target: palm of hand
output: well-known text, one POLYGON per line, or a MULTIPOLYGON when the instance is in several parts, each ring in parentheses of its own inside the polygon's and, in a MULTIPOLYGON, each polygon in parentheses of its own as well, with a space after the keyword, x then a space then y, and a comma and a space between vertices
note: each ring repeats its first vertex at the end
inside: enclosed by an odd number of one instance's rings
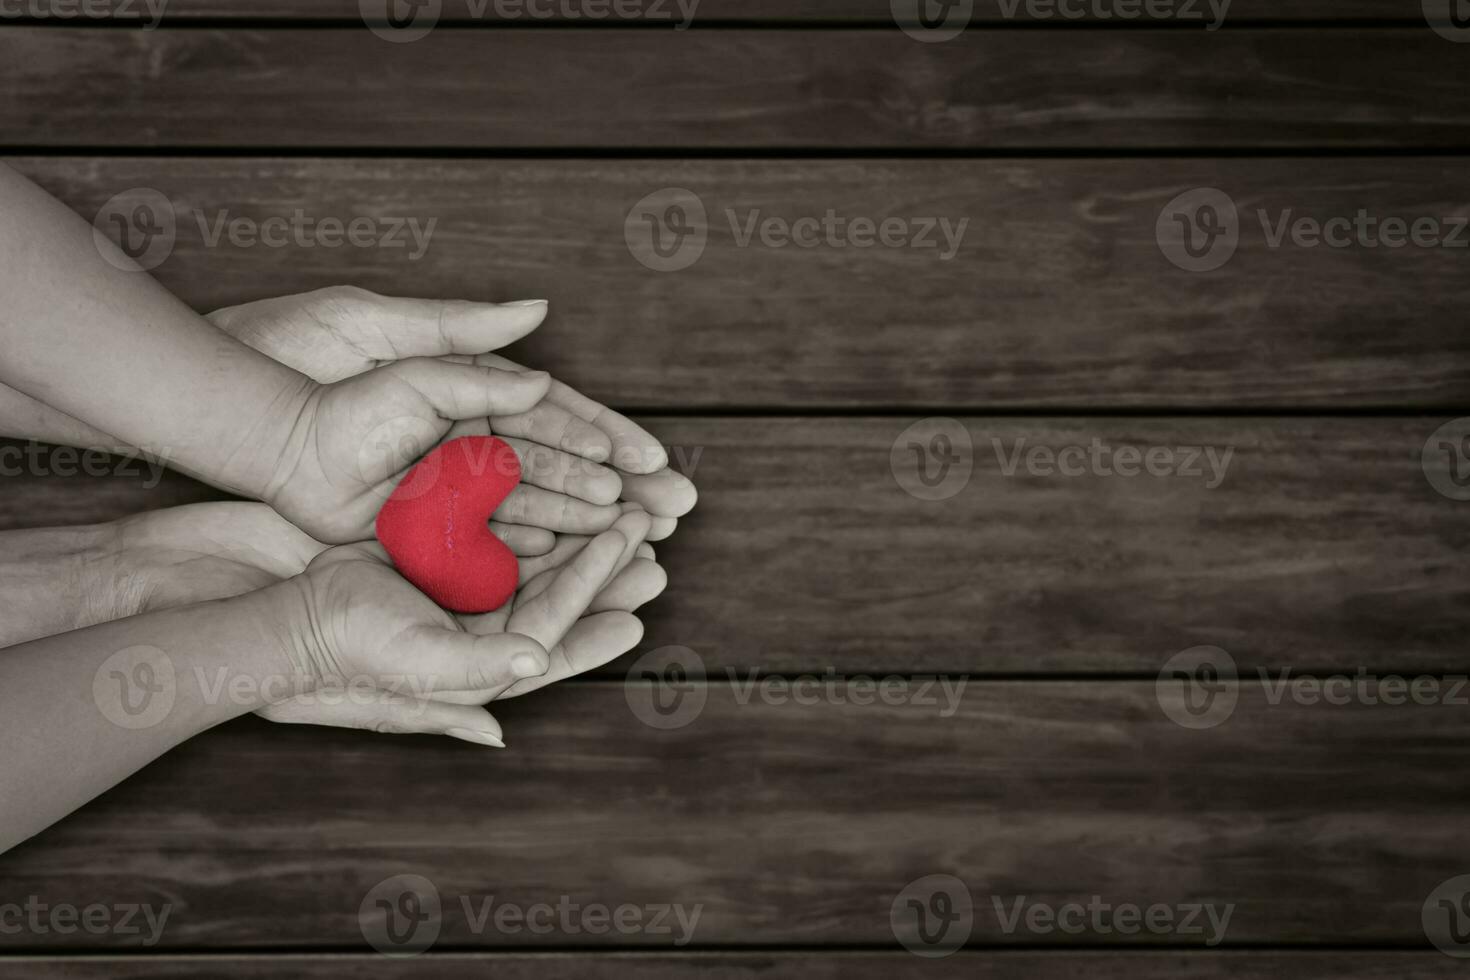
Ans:
POLYGON ((391 491, 396 477, 445 437, 454 424, 439 417, 422 393, 396 378, 388 368, 319 390, 292 433, 289 457, 283 459, 283 480, 269 498, 277 510, 324 541, 348 542, 371 539, 374 518, 391 491))

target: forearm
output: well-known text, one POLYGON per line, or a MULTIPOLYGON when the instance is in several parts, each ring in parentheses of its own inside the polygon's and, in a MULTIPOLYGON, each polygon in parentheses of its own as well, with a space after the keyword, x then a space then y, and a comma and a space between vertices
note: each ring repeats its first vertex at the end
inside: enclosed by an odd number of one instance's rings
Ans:
POLYGON ((0 382, 92 427, 111 433, 127 444, 165 453, 180 469, 236 492, 258 496, 270 480, 280 447, 313 382, 217 330, 141 271, 121 269, 103 258, 103 247, 121 266, 127 263, 121 252, 96 242, 88 223, 10 169, 0 168, 0 298, 0 382))
POLYGON ((122 441, 101 430, 53 408, 9 386, 0 385, 0 436, 88 449, 102 449, 111 452, 128 451, 122 441))
POLYGON ((0 853, 38 832, 187 739, 229 719, 297 694, 303 679, 290 668, 279 626, 285 599, 271 589, 232 599, 147 614, 23 644, 0 655, 0 713, 6 749, 0 753, 0 853))
POLYGON ((90 526, 9 531, 0 535, 0 596, 4 596, 5 614, 0 617, 0 648, 72 630, 116 618, 121 605, 118 591, 124 584, 116 578, 116 533, 113 525, 90 526))

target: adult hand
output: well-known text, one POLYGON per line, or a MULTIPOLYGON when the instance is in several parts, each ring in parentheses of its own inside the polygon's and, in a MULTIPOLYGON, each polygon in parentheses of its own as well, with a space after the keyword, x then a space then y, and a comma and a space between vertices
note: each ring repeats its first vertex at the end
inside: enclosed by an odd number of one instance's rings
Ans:
POLYGON ((379 544, 367 543, 330 549, 313 561, 304 574, 290 581, 305 612, 295 617, 289 645, 310 690, 258 712, 272 721, 331 725, 380 731, 438 733, 503 748, 500 726, 480 705, 525 693, 604 664, 636 646, 642 636, 642 623, 629 611, 663 589, 661 569, 653 582, 634 582, 635 557, 651 522, 645 514, 628 514, 612 529, 591 539, 564 567, 541 573, 503 610, 479 616, 452 616, 394 574, 379 544), (365 677, 371 683, 368 692, 354 684, 365 677), (411 680, 407 691, 401 686, 404 673, 411 680), (321 689, 336 692, 324 700, 321 689))
MULTIPOLYGON (((544 301, 498 304, 385 297, 354 287, 340 286, 220 309, 208 317, 218 328, 251 347, 323 384, 342 381, 408 357, 439 357, 507 371, 524 372, 523 366, 491 352, 527 335, 544 321, 548 307, 544 301)), ((691 481, 669 468, 667 454, 656 438, 624 416, 553 379, 543 400, 528 411, 498 414, 456 428, 454 435, 496 434, 512 444, 521 453, 523 469, 550 474, 574 468, 562 455, 535 457, 526 444, 533 444, 589 461, 610 463, 622 478, 622 497, 643 507, 655 519, 649 540, 660 540, 672 533, 677 519, 694 507, 698 495, 691 481)), ((544 515, 528 501, 521 523, 534 524, 544 515)))

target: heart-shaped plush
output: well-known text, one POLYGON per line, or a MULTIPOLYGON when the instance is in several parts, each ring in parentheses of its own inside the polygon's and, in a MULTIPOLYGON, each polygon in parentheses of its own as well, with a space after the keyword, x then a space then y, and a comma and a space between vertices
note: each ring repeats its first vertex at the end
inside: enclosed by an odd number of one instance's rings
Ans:
POLYGON ((520 576, 517 557, 487 526, 491 514, 522 479, 518 457, 508 444, 491 436, 470 436, 443 443, 417 463, 396 487, 376 519, 376 534, 402 575, 443 608, 458 613, 485 613, 499 608, 513 596, 520 576))

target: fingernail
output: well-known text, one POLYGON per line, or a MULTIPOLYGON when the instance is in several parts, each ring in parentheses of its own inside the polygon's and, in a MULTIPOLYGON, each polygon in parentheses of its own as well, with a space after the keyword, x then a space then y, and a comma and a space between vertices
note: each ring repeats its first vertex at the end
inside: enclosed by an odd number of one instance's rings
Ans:
POLYGON ((529 652, 523 652, 514 656, 511 667, 514 673, 518 678, 529 678, 544 675, 549 665, 536 655, 529 652))
POLYGON ((489 732, 484 732, 462 728, 451 728, 446 730, 446 735, 457 739, 498 748, 505 748, 505 742, 498 736, 489 732))
POLYGON ((518 307, 520 308, 547 305, 548 301, 544 299, 531 299, 511 302, 502 305, 510 307, 518 307))

